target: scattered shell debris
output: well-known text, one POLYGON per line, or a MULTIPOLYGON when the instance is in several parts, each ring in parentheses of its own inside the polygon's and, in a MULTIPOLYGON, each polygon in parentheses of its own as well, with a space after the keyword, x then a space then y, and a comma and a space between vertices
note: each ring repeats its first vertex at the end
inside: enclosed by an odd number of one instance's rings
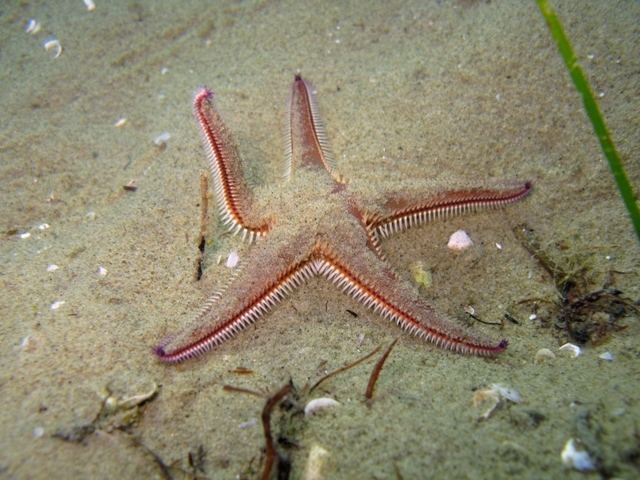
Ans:
POLYGON ((164 132, 156 137, 154 140, 154 144, 158 146, 166 146, 168 140, 170 139, 171 135, 169 132, 164 132))
POLYGON ((237 265, 239 260, 239 256, 237 252, 233 251, 231 251, 226 261, 226 266, 229 268, 235 268, 237 265))
POLYGON ((447 245, 451 250, 455 250, 457 251, 466 249, 474 244, 468 234, 463 230, 458 230, 452 234, 447 245))
POLYGON ((56 51, 53 57, 53 58, 57 58, 61 55, 62 51, 62 48, 60 43, 59 40, 55 39, 50 39, 52 40, 45 41, 43 45, 46 51, 48 51, 51 49, 55 49, 56 51))
POLYGON ((53 272, 59 269, 59 266, 58 266, 54 264, 49 264, 46 269, 47 272, 53 272))
POLYGON ((321 397, 323 398, 319 398, 309 401, 306 405, 304 411, 306 417, 315 410, 329 407, 334 406, 340 406, 340 403, 335 400, 331 398, 325 397, 321 397))
POLYGON ((25 26, 24 32, 28 34, 33 35, 37 34, 40 30, 41 26, 39 22, 32 18, 27 21, 27 23, 25 26))
POLYGON ((66 302, 64 301, 56 301, 50 305, 50 309, 52 310, 56 310, 63 306, 66 302))
POLYGON ((490 389, 475 391, 472 401, 475 408, 486 403, 491 403, 490 408, 479 418, 484 420, 488 419, 499 405, 510 401, 514 403, 521 403, 522 401, 520 394, 516 391, 501 384, 492 384, 490 389))
POLYGON ((83 0, 85 5, 86 5, 88 11, 90 12, 94 10, 95 10, 96 7, 94 1, 92 0, 83 0))
POLYGON ((102 276, 106 276, 108 274, 108 270, 100 266, 98 266, 98 274, 102 276))
POLYGON ((575 358, 581 355, 582 351, 580 347, 576 345, 569 343, 567 343, 559 347, 559 352, 560 351, 566 354, 571 358, 575 358))
POLYGON ((561 453, 561 457, 563 464, 567 467, 572 468, 581 472, 589 471, 595 469, 595 465, 587 451, 578 451, 576 447, 576 441, 572 438, 570 438, 565 445, 561 453))
POLYGON ((116 128, 124 126, 126 124, 127 120, 127 119, 123 117, 116 121, 116 122, 114 125, 116 128))
POLYGON ((608 361, 613 361, 614 359, 614 358, 611 352, 605 352, 599 355, 599 357, 600 359, 608 361))
POLYGON ((556 356, 551 350, 546 348, 542 348, 536 353, 535 358, 535 363, 538 364, 545 363, 552 360, 556 358, 556 356))
POLYGON ((329 452, 317 443, 313 443, 311 447, 305 468, 303 479, 306 480, 319 480, 323 477, 321 471, 329 452))

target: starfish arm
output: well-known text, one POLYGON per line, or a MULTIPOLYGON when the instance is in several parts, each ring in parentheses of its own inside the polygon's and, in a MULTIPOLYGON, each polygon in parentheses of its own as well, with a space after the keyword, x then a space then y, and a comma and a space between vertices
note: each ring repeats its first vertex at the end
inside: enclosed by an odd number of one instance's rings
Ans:
POLYGON ((386 238, 393 234, 405 229, 439 219, 490 208, 497 208, 518 201, 528 195, 532 188, 531 182, 515 182, 494 186, 479 186, 474 188, 450 189, 426 193, 424 188, 406 189, 385 195, 382 201, 374 202, 374 208, 365 215, 367 230, 376 242, 381 238, 386 238))
POLYGON ((245 181, 237 149, 226 126, 223 122, 213 103, 213 95, 211 91, 205 88, 200 88, 194 93, 193 108, 194 114, 199 125, 204 147, 213 179, 215 195, 223 222, 230 227, 234 234, 242 232, 243 238, 248 238, 250 242, 255 238, 266 235, 270 228, 269 221, 259 219, 254 213, 254 198, 245 181))
POLYGON ((165 363, 177 363, 199 355, 224 342, 264 315, 297 287, 316 274, 314 261, 311 255, 313 248, 313 239, 308 236, 300 236, 284 247, 278 248, 274 246, 283 244, 270 235, 268 240, 259 240, 238 274, 224 291, 211 297, 183 331, 166 339, 152 350, 165 363))
POLYGON ((336 169, 335 164, 324 129, 313 90, 310 84, 299 75, 295 75, 288 101, 287 123, 285 134, 285 169, 284 178, 291 181, 293 169, 304 167, 319 167, 325 169, 337 183, 343 183, 336 169))
POLYGON ((417 292, 399 280, 389 265, 383 261, 370 249, 364 248, 367 239, 364 233, 357 239, 351 236, 351 241, 318 245, 317 272, 330 280, 343 291, 384 317, 395 321, 402 329, 436 344, 441 347, 462 353, 486 356, 496 355, 504 351, 507 346, 506 340, 495 342, 478 333, 465 330, 434 310, 417 292))

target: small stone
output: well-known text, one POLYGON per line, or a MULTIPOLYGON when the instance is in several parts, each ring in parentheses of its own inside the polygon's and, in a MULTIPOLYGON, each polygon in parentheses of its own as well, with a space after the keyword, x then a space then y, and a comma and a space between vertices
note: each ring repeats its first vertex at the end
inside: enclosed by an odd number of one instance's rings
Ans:
POLYGON ((473 242, 467 233, 463 230, 458 230, 452 234, 447 245, 449 249, 456 250, 463 250, 473 245, 473 242))

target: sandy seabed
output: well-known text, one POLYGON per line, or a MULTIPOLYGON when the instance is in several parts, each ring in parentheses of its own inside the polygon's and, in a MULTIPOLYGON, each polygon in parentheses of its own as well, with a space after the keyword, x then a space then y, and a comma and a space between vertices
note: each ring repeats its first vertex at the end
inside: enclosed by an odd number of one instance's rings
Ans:
MULTIPOLYGON (((639 419, 640 324, 633 314, 616 322, 627 329, 611 333, 603 344, 587 343, 577 359, 557 351, 568 338, 515 304, 532 298, 547 306, 558 298, 552 279, 512 231, 523 222, 534 230, 544 250, 568 270, 586 266, 584 292, 598 290, 612 281, 630 302, 640 298, 638 244, 596 139, 535 2, 499 1, 259 2, 146 2, 97 0, 93 12, 77 2, 13 2, 1 7, 0 24, 0 229, 0 366, 0 478, 182 478, 202 459, 198 476, 215 479, 259 478, 264 460, 264 438, 259 421, 264 399, 222 390, 224 384, 273 393, 291 379, 300 393, 299 405, 314 397, 332 397, 342 405, 306 417, 275 409, 273 430, 288 440, 277 447, 291 458, 291 478, 302 478, 314 444, 326 450, 321 479, 495 478, 635 478, 640 467, 639 419), (401 233, 382 245, 399 276, 411 283, 418 263, 431 273, 433 282, 421 292, 439 310, 466 322, 469 304, 485 321, 496 322, 513 312, 519 324, 507 322, 503 330, 477 324, 473 327, 509 339, 509 350, 495 359, 460 356, 404 334, 385 363, 370 406, 362 400, 374 359, 336 377, 305 397, 303 387, 397 337, 399 330, 319 278, 312 280, 261 320, 208 354, 176 366, 162 365, 150 351, 164 337, 177 331, 231 275, 219 258, 247 248, 211 220, 203 280, 195 281, 200 210, 199 175, 207 166, 191 111, 191 94, 201 84, 210 87, 240 149, 248 181, 257 187, 279 183, 284 161, 282 145, 286 96, 295 72, 300 72, 316 86, 321 113, 340 173, 365 188, 423 178, 435 182, 461 177, 470 181, 531 180, 535 189, 527 199, 504 210, 459 217, 401 233), (523 402, 502 404, 486 421, 471 403, 475 392, 499 383, 518 392, 523 402), (600 472, 582 473, 563 465, 559 453, 572 437, 588 451, 600 472), (455 253, 445 248, 450 234, 464 228, 475 242, 473 248, 455 253), (129 409, 112 407, 151 391, 158 393, 146 403, 129 409), (539 364, 533 360, 542 347, 555 352, 557 358, 539 364), (62 53, 42 48, 52 38, 59 41, 62 53), (41 24, 36 34, 24 32, 30 18, 41 24), (165 146, 153 141, 169 132, 165 146), (163 472, 157 458, 173 468, 163 472)), ((640 187, 640 89, 638 79, 640 2, 557 1, 557 11, 587 75, 636 192, 640 187)))

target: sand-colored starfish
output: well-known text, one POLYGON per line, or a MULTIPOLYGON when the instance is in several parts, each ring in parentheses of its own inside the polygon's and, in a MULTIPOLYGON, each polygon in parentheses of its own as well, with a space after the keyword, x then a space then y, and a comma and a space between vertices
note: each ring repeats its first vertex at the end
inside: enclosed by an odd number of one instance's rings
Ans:
POLYGON ((195 91, 193 107, 201 132, 214 183, 214 190, 222 218, 232 231, 255 243, 238 274, 224 291, 210 298, 199 313, 182 332, 167 339, 153 350, 163 362, 179 362, 198 355, 225 341, 251 323, 261 318, 302 283, 315 276, 323 276, 358 301, 412 333, 447 349, 478 355, 500 354, 507 346, 507 341, 494 342, 477 333, 464 329, 432 308, 412 286, 401 281, 383 257, 379 240, 399 231, 436 219, 486 208, 498 207, 524 198, 532 188, 529 182, 513 182, 495 186, 459 187, 449 185, 439 188, 421 186, 388 192, 362 189, 347 183, 339 176, 326 139, 311 86, 296 74, 289 100, 286 151, 285 185, 279 192, 281 201, 267 204, 254 196, 245 181, 238 153, 229 133, 213 104, 211 91, 205 88, 195 91))

